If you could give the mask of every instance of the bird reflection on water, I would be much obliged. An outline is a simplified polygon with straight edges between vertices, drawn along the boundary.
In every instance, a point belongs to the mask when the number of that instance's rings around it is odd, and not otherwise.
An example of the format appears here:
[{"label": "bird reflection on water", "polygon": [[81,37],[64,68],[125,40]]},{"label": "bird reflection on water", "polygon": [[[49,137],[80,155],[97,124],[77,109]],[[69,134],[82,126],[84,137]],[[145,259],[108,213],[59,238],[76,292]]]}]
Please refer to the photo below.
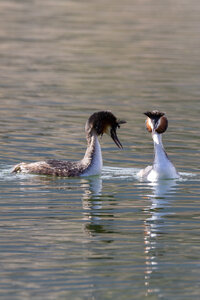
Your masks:
[{"label": "bird reflection on water", "polygon": [[[106,210],[103,207],[103,202],[105,199],[108,200],[113,201],[114,197],[110,195],[102,195],[102,177],[92,177],[88,180],[81,180],[86,182],[81,185],[84,187],[84,191],[82,199],[83,210],[83,217],[84,223],[83,227],[86,234],[91,237],[97,234],[102,233],[111,233],[111,229],[106,229],[106,224],[111,223],[114,218],[114,213],[112,213],[112,209]],[[113,241],[113,240],[110,234],[108,238],[104,240],[109,243]],[[109,220],[105,223],[105,216],[109,216]]]},{"label": "bird reflection on water", "polygon": [[148,185],[151,189],[151,193],[147,196],[151,202],[149,206],[144,210],[148,216],[144,221],[144,249],[146,264],[146,268],[144,278],[145,280],[146,296],[150,295],[153,293],[159,293],[160,291],[156,286],[151,283],[151,280],[155,272],[159,270],[159,257],[164,255],[164,250],[160,241],[160,237],[164,234],[167,234],[167,226],[165,223],[166,218],[174,213],[165,210],[166,208],[171,206],[171,205],[168,199],[173,194],[176,192],[178,181],[174,180],[165,180],[161,181],[148,183]]}]

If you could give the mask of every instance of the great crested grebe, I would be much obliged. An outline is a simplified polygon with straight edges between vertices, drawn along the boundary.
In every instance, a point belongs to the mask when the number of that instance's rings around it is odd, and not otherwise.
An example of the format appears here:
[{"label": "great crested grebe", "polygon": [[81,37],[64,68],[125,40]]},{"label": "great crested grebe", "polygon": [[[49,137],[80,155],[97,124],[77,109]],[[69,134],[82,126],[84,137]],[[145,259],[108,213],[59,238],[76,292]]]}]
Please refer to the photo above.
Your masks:
[{"label": "great crested grebe", "polygon": [[111,136],[113,140],[119,148],[123,148],[117,136],[116,131],[117,128],[120,128],[120,124],[126,123],[126,121],[119,120],[109,111],[100,111],[92,114],[86,123],[85,128],[87,143],[87,148],[84,156],[82,160],[76,162],[57,160],[51,160],[43,161],[32,163],[26,163],[22,162],[14,167],[12,172],[18,173],[19,172],[37,174],[45,175],[64,176],[68,177],[97,175],[101,173],[102,165],[102,157],[100,144],[98,138],[99,135],[106,133]]},{"label": "great crested grebe", "polygon": [[164,133],[167,129],[168,125],[168,121],[166,115],[159,111],[155,110],[151,112],[150,111],[143,113],[147,116],[146,123],[146,127],[148,131],[152,133],[152,137],[154,144],[154,148],[155,156],[153,164],[153,166],[149,166],[142,170],[138,173],[138,176],[149,181],[156,181],[160,179],[172,179],[179,178],[179,174],[177,173],[176,169],[172,163],[169,159],[165,151],[164,147],[162,143],[162,133]]}]

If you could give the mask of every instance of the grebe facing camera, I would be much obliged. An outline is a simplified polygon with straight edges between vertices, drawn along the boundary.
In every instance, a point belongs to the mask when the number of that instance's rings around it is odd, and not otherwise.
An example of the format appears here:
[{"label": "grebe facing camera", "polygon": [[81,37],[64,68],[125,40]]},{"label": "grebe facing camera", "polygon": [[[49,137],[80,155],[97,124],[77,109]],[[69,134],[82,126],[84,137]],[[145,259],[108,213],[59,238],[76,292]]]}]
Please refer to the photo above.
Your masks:
[{"label": "grebe facing camera", "polygon": [[168,121],[166,115],[159,111],[155,110],[151,112],[150,111],[143,113],[147,116],[146,123],[146,127],[148,131],[152,133],[152,137],[154,144],[154,151],[155,155],[153,165],[147,167],[139,172],[138,175],[141,178],[150,181],[156,181],[162,179],[174,179],[180,177],[171,161],[170,161],[162,143],[162,135],[167,129],[168,125]]}]

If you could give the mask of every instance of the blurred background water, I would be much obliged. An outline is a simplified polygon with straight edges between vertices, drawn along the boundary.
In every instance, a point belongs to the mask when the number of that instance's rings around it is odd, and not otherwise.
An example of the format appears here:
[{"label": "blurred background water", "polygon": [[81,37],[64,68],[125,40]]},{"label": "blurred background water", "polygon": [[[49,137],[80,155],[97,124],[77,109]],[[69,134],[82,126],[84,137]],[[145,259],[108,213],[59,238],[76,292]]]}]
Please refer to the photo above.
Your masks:
[{"label": "blurred background water", "polygon": [[[0,5],[0,135],[1,139],[0,156],[0,182],[1,188],[0,215],[0,264],[1,268],[0,293],[2,299],[150,299],[199,299],[200,251],[199,157],[200,139],[199,133],[200,93],[200,2],[196,0],[167,0],[81,1],[47,0],[43,1],[1,0]],[[85,123],[91,112],[108,109],[128,123],[119,128],[118,135],[124,147],[120,152],[108,136],[101,138],[104,167],[101,177],[81,178],[53,178],[29,175],[10,175],[11,166],[21,161],[31,162],[51,158],[78,160],[83,156],[86,145],[84,129]],[[135,176],[137,171],[151,163],[153,158],[152,137],[145,131],[143,111],[157,109],[167,112],[169,127],[163,138],[167,152],[181,174],[180,180],[152,184],[138,181]]]}]

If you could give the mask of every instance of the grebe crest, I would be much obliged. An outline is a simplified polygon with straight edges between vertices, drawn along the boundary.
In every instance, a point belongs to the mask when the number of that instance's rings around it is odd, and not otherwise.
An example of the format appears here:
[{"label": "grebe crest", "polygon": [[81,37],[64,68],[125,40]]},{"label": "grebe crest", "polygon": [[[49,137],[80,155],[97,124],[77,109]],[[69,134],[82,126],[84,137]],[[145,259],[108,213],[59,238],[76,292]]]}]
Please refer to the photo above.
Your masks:
[{"label": "grebe crest", "polygon": [[98,136],[101,135],[101,136],[105,133],[111,136],[111,137],[118,147],[122,149],[122,145],[119,140],[116,131],[121,125],[127,121],[119,120],[109,111],[99,111],[91,115],[86,123],[85,127],[87,143],[87,148],[84,156],[82,160],[76,162],[56,160],[50,160],[32,163],[21,163],[15,166],[12,172],[19,173],[19,172],[37,174],[46,175],[63,176],[67,177],[96,175],[100,174],[102,167],[102,159],[101,148],[99,143]]},{"label": "grebe crest", "polygon": [[167,118],[164,113],[163,113],[159,111],[155,110],[151,112],[149,111],[148,111],[144,113],[148,118],[146,120],[146,127],[149,132],[153,132],[154,131],[160,134],[164,133],[167,130],[168,126],[168,122]]},{"label": "grebe crest", "polygon": [[101,136],[105,133],[111,136],[111,137],[118,147],[122,149],[123,148],[117,136],[116,132],[117,128],[120,128],[120,125],[126,123],[126,121],[117,119],[110,111],[101,111],[95,113],[91,115],[86,123],[85,130],[88,135],[96,134],[97,136],[101,135]]},{"label": "grebe crest", "polygon": [[146,179],[150,181],[156,181],[160,179],[169,179],[180,178],[174,166],[168,157],[163,146],[162,141],[162,134],[167,130],[168,126],[168,121],[165,113],[155,110],[153,111],[148,111],[144,113],[147,117],[146,122],[146,129],[152,133],[152,138],[154,142],[154,150],[155,154],[153,166],[149,166],[139,172],[138,175],[141,178]]}]

